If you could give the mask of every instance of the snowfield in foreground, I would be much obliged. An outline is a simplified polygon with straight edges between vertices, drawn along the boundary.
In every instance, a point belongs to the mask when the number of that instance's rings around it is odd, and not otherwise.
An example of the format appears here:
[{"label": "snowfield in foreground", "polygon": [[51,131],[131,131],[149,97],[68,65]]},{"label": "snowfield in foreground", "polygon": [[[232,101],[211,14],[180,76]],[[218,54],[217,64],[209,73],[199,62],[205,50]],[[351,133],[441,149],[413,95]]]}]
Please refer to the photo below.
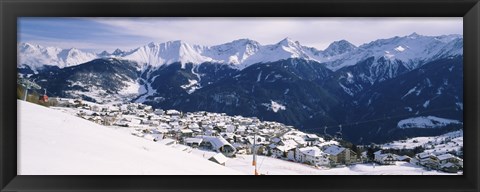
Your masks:
[{"label": "snowfield in foreground", "polygon": [[18,161],[17,174],[22,175],[175,175],[217,175],[224,174],[231,175],[242,174],[241,172],[219,165],[200,157],[157,143],[123,133],[65,113],[23,101],[17,101],[18,113]]}]

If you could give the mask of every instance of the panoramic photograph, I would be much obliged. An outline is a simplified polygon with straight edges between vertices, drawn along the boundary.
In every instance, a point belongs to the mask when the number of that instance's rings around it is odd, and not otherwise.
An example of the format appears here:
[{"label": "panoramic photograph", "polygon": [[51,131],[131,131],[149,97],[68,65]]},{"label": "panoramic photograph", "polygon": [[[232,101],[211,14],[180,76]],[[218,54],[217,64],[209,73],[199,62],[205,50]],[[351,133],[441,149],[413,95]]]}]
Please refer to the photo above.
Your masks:
[{"label": "panoramic photograph", "polygon": [[226,17],[117,17],[19,17],[17,21],[17,175],[463,175],[463,19],[459,17],[428,18],[401,17],[315,17],[244,18]]}]

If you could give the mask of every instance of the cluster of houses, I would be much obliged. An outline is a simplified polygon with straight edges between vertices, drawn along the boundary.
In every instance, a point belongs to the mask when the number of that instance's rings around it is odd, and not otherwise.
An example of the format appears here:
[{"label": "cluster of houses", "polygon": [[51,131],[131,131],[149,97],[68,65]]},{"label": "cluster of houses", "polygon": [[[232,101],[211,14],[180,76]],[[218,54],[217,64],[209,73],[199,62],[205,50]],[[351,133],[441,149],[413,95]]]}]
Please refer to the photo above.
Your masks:
[{"label": "cluster of houses", "polygon": [[454,155],[449,153],[445,153],[437,154],[429,152],[424,152],[416,154],[413,158],[405,155],[402,156],[390,153],[385,153],[381,150],[374,153],[374,161],[380,164],[385,165],[394,165],[398,161],[404,161],[408,162],[412,164],[419,165],[425,167],[429,169],[440,170],[446,172],[453,173],[457,173],[458,171],[463,169],[463,159],[460,158]]},{"label": "cluster of houses", "polygon": [[423,153],[416,154],[416,155],[413,159],[412,157],[411,163],[412,163],[426,167],[430,169],[441,170],[447,172],[453,173],[457,173],[458,171],[463,169],[463,159],[449,153],[445,153],[440,155],[438,155],[434,153],[427,152],[423,152]]},{"label": "cluster of houses", "polygon": [[193,148],[200,148],[215,151],[229,157],[233,157],[237,154],[253,154],[266,155],[285,160],[317,166],[331,166],[346,165],[360,162],[360,157],[350,149],[342,147],[335,140],[327,141],[314,134],[307,134],[285,125],[277,122],[262,121],[254,117],[229,116],[224,113],[212,113],[203,111],[182,113],[176,110],[170,110],[154,109],[150,106],[139,103],[122,103],[107,105],[102,105],[75,99],[57,99],[58,106],[78,109],[76,115],[91,121],[108,126],[128,127],[132,129],[132,134],[141,137],[168,145],[179,144]]},{"label": "cluster of houses", "polygon": [[[334,167],[365,162],[367,158],[365,153],[357,154],[349,148],[342,147],[336,140],[327,141],[315,134],[308,134],[297,130],[293,127],[276,122],[262,121],[254,117],[229,116],[224,113],[213,113],[202,111],[185,113],[175,110],[154,109],[150,106],[139,103],[122,103],[103,105],[77,100],[56,98],[59,106],[73,108],[77,111],[76,115],[91,121],[108,126],[113,126],[131,128],[133,135],[167,145],[178,146],[183,146],[183,150],[198,148],[214,151],[221,155],[212,156],[211,160],[223,165],[227,159],[221,156],[234,157],[238,154],[256,154],[269,156],[289,161],[303,163],[320,167]],[[375,161],[384,165],[391,165],[398,161],[407,161],[430,168],[451,172],[455,172],[463,167],[463,160],[450,154],[436,155],[432,153],[418,154],[413,158],[389,153],[383,154],[381,150],[375,153]]]}]

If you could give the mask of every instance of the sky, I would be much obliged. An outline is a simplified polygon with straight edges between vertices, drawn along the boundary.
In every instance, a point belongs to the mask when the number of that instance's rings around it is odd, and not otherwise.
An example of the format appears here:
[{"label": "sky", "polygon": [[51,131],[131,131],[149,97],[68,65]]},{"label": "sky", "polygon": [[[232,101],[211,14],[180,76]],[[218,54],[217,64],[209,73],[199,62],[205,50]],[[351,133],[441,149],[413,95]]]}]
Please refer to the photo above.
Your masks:
[{"label": "sky", "polygon": [[221,44],[244,38],[255,40],[263,45],[274,44],[287,37],[299,42],[303,45],[323,50],[333,41],[346,40],[357,46],[379,39],[383,39],[398,36],[406,36],[415,32],[421,35],[431,36],[453,34],[463,34],[463,17],[441,18],[350,18],[346,17],[340,18],[319,17],[315,18],[251,18],[190,18],[186,17],[130,18],[97,18],[91,17],[87,18],[35,17],[23,17],[18,19],[18,43],[27,42],[35,44],[65,48],[75,48],[99,52],[105,50],[111,52],[117,48],[124,50],[130,50],[154,42],[159,43],[177,40],[181,40],[191,44],[210,46]]}]

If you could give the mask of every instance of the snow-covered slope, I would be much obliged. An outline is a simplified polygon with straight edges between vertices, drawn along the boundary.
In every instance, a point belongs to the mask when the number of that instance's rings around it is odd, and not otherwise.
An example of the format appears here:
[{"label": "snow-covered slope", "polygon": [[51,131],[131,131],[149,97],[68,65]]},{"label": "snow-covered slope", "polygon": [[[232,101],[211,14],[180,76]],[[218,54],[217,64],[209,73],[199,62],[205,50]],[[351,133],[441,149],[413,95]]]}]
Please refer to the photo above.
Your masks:
[{"label": "snow-covered slope", "polygon": [[17,67],[29,66],[34,71],[44,66],[44,65],[51,66],[57,66],[60,68],[72,66],[84,63],[92,60],[98,57],[96,54],[92,53],[85,52],[75,48],[66,49],[62,49],[57,47],[45,47],[40,45],[36,45],[28,43],[22,43],[18,45],[18,60]]},{"label": "snow-covered slope", "polygon": [[206,62],[222,63],[231,65],[238,69],[242,69],[252,64],[278,61],[291,58],[300,58],[325,63],[328,68],[334,70],[353,65],[370,57],[380,58],[382,57],[394,61],[402,61],[408,69],[413,69],[426,62],[443,57],[463,54],[463,37],[459,35],[424,36],[414,33],[407,36],[376,40],[358,47],[345,40],[336,41],[323,51],[301,45],[298,41],[286,38],[275,44],[269,45],[262,45],[255,41],[247,39],[241,39],[219,45],[211,46],[191,45],[182,41],[170,41],[163,43],[150,43],[127,52],[118,50],[111,54],[104,52],[97,54],[87,53],[74,49],[63,50],[59,48],[44,47],[23,43],[19,45],[19,66],[23,64],[37,67],[43,65],[56,65],[62,68],[68,66],[79,64],[100,57],[114,57],[134,61],[143,66],[151,66],[155,68],[165,64],[169,64],[177,62],[198,64]]},{"label": "snow-covered slope", "polygon": [[169,64],[179,62],[183,64],[188,63],[192,63],[197,64],[212,61],[212,58],[201,55],[201,53],[204,49],[204,47],[196,45],[190,45],[182,41],[168,41],[170,42],[162,43],[158,44],[153,42],[146,45],[133,50],[129,52],[122,58],[128,60],[136,61],[137,63],[142,64],[149,65],[153,67],[157,67],[165,64]]},{"label": "snow-covered slope", "polygon": [[242,173],[214,163],[205,159],[164,145],[126,134],[65,113],[23,101],[17,101],[19,115],[18,136],[18,167],[17,174],[22,175],[167,175],[186,174],[191,175],[226,174],[230,175]]},{"label": "snow-covered slope", "polygon": [[441,118],[433,116],[429,116],[425,117],[426,116],[419,116],[421,117],[417,117],[400,120],[397,125],[398,128],[403,128],[401,129],[410,128],[432,128],[443,127],[450,124],[462,124],[459,121],[450,119]]},{"label": "snow-covered slope", "polygon": [[459,35],[426,36],[425,36],[414,33],[410,34],[410,35],[402,37],[395,37],[387,39],[379,39],[363,45],[345,55],[345,56],[332,61],[327,61],[327,67],[333,70],[337,70],[346,66],[354,65],[358,62],[366,59],[370,57],[381,58],[381,57],[393,61],[401,61],[409,69],[414,69],[427,62],[438,59],[445,56],[463,55],[463,36]]},{"label": "snow-covered slope", "polygon": [[384,149],[413,149],[420,146],[424,147],[426,150],[426,152],[431,152],[439,154],[443,154],[447,152],[458,151],[463,147],[463,130],[459,130],[444,134],[439,136],[425,137],[416,137],[404,140],[396,141],[384,144],[381,147]]}]

